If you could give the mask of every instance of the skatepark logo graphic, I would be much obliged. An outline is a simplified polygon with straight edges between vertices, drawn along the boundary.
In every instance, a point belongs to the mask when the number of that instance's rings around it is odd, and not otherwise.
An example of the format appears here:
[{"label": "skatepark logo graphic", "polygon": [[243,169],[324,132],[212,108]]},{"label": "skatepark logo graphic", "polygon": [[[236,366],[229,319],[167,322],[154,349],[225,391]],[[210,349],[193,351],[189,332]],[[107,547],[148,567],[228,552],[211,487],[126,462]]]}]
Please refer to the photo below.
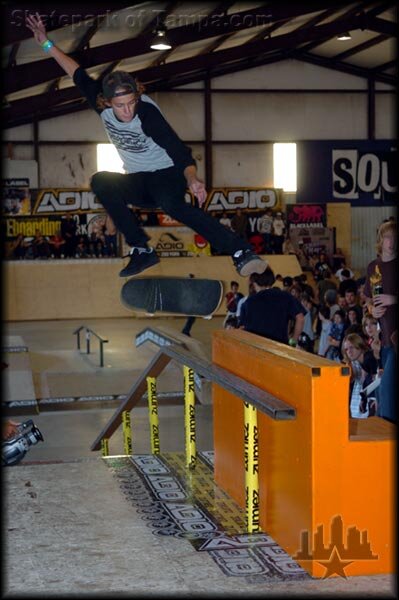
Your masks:
[{"label": "skatepark logo graphic", "polygon": [[337,515],[332,518],[330,526],[330,541],[329,545],[324,545],[324,525],[319,525],[314,535],[313,551],[309,550],[309,531],[305,530],[301,532],[301,548],[293,558],[294,560],[303,561],[315,561],[326,568],[323,579],[336,574],[346,579],[345,568],[354,562],[360,560],[378,560],[378,555],[373,555],[371,545],[367,538],[367,530],[360,531],[357,527],[353,526],[347,529],[346,540],[346,545],[344,545],[344,540],[343,521],[341,515]]}]

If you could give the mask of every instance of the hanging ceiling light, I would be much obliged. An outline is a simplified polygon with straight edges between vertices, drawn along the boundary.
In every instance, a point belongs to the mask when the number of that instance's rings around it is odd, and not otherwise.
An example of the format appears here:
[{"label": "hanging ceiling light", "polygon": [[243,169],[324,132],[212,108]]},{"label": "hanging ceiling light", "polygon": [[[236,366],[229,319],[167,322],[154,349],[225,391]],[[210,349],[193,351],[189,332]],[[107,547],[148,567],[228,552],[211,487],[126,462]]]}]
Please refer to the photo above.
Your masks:
[{"label": "hanging ceiling light", "polygon": [[164,28],[157,28],[155,32],[155,36],[152,42],[151,43],[151,49],[156,50],[168,50],[172,48],[172,47],[166,35],[166,29]]},{"label": "hanging ceiling light", "polygon": [[350,40],[351,38],[351,34],[349,32],[345,32],[343,33],[338,35],[337,38],[338,40],[343,41]]}]

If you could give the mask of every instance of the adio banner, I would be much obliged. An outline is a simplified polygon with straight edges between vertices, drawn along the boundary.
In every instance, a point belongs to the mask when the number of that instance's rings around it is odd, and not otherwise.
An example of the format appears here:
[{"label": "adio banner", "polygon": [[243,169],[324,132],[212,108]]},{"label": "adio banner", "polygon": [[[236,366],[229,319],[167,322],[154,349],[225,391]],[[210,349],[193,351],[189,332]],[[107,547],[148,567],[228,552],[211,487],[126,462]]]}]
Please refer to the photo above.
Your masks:
[{"label": "adio banner", "polygon": [[[5,234],[6,257],[11,257],[13,243],[20,234],[28,244],[38,231],[49,240],[61,229],[62,219],[70,213],[77,224],[76,237],[89,237],[104,232],[106,213],[91,190],[86,189],[56,188],[29,190],[29,180],[18,180],[3,180],[3,204],[2,208],[3,230]],[[205,239],[158,209],[151,211],[135,208],[131,206],[132,210],[150,237],[150,242],[159,256],[169,257],[184,256],[211,255],[211,247]],[[281,190],[270,188],[249,188],[217,188],[210,191],[202,209],[211,213],[218,220],[225,213],[231,218],[239,208],[248,215],[249,234],[256,232],[258,220],[268,207],[274,210],[281,209]],[[191,192],[187,191],[185,197],[186,202],[195,205],[197,201]],[[118,251],[118,255],[125,255],[129,249],[125,246]]]}]

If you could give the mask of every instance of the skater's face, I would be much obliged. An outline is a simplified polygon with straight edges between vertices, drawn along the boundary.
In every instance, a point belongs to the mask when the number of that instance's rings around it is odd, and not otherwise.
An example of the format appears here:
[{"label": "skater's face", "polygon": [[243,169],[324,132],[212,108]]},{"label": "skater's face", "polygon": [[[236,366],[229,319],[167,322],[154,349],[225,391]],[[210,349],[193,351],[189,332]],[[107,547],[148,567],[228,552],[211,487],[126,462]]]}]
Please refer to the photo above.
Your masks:
[{"label": "skater's face", "polygon": [[134,115],[136,102],[136,96],[132,93],[128,93],[121,96],[114,97],[109,101],[114,113],[118,120],[125,122],[129,122],[133,119]]}]

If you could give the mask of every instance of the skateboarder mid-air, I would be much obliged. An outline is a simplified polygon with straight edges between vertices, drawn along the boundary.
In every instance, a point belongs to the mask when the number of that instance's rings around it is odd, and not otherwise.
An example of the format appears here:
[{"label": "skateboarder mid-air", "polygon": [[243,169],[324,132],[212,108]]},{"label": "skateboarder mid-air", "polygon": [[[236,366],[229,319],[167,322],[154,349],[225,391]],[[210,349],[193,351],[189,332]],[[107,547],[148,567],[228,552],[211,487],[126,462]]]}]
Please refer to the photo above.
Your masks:
[{"label": "skateboarder mid-air", "polygon": [[[38,13],[26,17],[26,26],[33,32],[35,39],[49,56],[53,57],[66,73],[71,77],[90,105],[100,116],[110,141],[114,144],[123,162],[125,174],[104,171],[94,174],[91,180],[91,188],[131,248],[129,255],[130,260],[120,273],[121,278],[135,275],[160,262],[154,250],[148,246],[148,237],[127,205],[148,209],[161,208],[165,213],[199,233],[220,253],[231,255],[238,273],[242,276],[249,276],[252,272],[262,273],[268,264],[252,251],[251,245],[222,225],[201,208],[206,199],[205,185],[197,176],[196,164],[191,152],[168,123],[153,100],[143,93],[143,87],[126,71],[114,71],[103,78],[102,82],[92,79],[76,61],[58,48],[47,38],[46,29]],[[197,207],[185,202],[185,194],[187,186],[199,202]]]}]

